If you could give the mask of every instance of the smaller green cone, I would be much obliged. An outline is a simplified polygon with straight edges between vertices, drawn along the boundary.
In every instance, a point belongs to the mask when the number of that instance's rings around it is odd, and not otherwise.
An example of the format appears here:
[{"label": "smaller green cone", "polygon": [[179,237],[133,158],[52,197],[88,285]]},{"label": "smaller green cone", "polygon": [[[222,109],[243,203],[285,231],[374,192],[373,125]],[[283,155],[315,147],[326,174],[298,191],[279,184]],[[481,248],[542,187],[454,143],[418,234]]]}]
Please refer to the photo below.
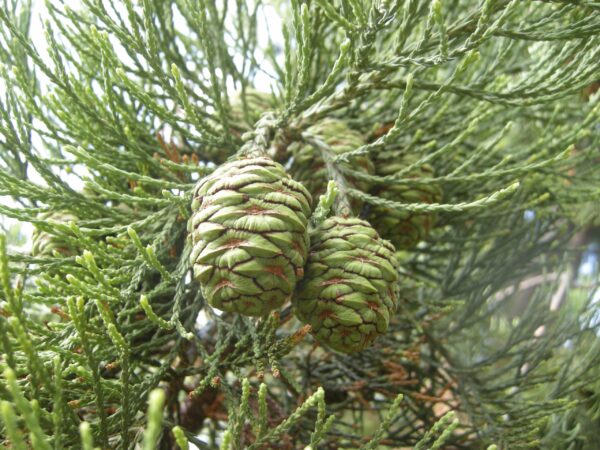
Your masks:
[{"label": "smaller green cone", "polygon": [[305,277],[298,285],[294,302],[296,315],[303,322],[309,324],[316,339],[331,348],[344,353],[358,352],[371,345],[376,338],[387,331],[391,314],[395,311],[398,294],[398,263],[394,255],[396,250],[389,242],[381,239],[375,230],[365,220],[335,216],[325,220],[311,235],[311,245],[307,262]]}]

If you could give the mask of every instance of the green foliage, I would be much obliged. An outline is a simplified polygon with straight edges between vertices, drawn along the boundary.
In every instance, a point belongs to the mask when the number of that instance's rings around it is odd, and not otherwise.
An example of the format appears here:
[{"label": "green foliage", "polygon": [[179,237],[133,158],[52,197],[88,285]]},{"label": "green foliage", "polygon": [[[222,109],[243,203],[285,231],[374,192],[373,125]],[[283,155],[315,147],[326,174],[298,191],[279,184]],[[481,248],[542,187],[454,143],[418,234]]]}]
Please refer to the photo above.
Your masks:
[{"label": "green foliage", "polygon": [[[328,176],[328,171],[326,159],[331,166],[330,160],[336,156],[353,150],[364,145],[364,138],[361,133],[350,129],[345,123],[339,120],[322,120],[305,131],[305,136],[309,136],[308,143],[295,142],[290,145],[288,150],[289,154],[290,172],[293,177],[303,183],[311,193],[315,199],[326,192]],[[353,161],[354,166],[366,174],[373,172],[372,164],[368,156],[364,155]],[[322,147],[317,147],[310,143],[310,139],[322,141]],[[320,154],[329,150],[334,154],[329,154],[324,159]],[[362,190],[367,190],[369,185],[358,183]],[[360,211],[360,203],[353,208],[354,211]],[[347,179],[348,184],[352,186],[352,179]]]},{"label": "green foliage", "polygon": [[[0,444],[12,448],[249,448],[481,448],[493,444],[501,448],[592,448],[600,401],[596,380],[600,354],[595,287],[598,274],[582,288],[575,276],[577,256],[595,229],[583,229],[597,218],[600,101],[594,86],[600,75],[600,7],[593,1],[574,2],[366,0],[262,1],[149,0],[116,2],[83,0],[77,9],[58,1],[47,2],[42,37],[29,0],[4,0],[0,10],[0,216],[31,225],[55,247],[33,254],[16,248],[15,230],[0,237],[0,423]],[[286,162],[294,145],[310,146],[325,162],[326,176],[337,184],[336,214],[361,204],[361,218],[382,209],[399,217],[436,216],[435,223],[414,246],[398,254],[400,303],[387,331],[369,350],[346,356],[321,347],[292,315],[289,302],[269,316],[255,319],[213,310],[191,275],[192,242],[187,232],[194,185],[229,160],[262,152]],[[331,142],[316,138],[309,130],[325,120],[337,120],[365,139],[339,155]],[[405,162],[389,171],[364,171],[359,162],[391,155]],[[419,192],[431,188],[442,193],[432,202],[383,192]],[[333,204],[333,187],[320,205],[314,224],[322,223]],[[258,91],[273,93],[264,103]]]}]

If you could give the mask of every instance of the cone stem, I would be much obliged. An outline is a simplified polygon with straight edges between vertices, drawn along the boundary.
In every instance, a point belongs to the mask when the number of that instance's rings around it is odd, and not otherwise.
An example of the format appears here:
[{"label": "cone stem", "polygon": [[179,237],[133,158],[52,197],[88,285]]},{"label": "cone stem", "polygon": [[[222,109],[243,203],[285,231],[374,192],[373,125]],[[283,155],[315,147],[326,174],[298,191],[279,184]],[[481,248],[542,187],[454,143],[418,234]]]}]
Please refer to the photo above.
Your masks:
[{"label": "cone stem", "polygon": [[333,210],[336,215],[347,217],[352,216],[352,210],[349,199],[348,190],[348,185],[345,176],[334,162],[336,156],[332,151],[329,145],[318,137],[312,136],[304,136],[305,140],[311,145],[318,149],[325,163],[328,173],[330,179],[334,181],[338,192],[336,199],[333,205]]},{"label": "cone stem", "polygon": [[266,113],[259,120],[256,125],[254,130],[243,135],[242,138],[245,142],[237,154],[237,156],[244,157],[255,157],[268,156],[268,150],[274,135],[274,131],[276,124],[274,113]]}]

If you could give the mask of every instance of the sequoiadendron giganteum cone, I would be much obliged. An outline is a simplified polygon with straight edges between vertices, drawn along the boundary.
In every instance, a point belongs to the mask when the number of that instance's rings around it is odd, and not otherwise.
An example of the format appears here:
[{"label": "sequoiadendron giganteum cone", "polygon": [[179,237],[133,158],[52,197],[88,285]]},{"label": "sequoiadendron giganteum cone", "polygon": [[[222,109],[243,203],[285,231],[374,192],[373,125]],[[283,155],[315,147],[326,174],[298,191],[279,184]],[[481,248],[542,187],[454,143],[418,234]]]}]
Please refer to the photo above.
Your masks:
[{"label": "sequoiadendron giganteum cone", "polygon": [[298,285],[294,303],[297,317],[312,327],[312,331],[317,340],[335,350],[346,353],[361,351],[387,330],[391,314],[395,309],[398,296],[398,263],[394,255],[395,251],[391,243],[382,239],[368,222],[359,219],[336,216],[326,219],[311,235],[311,244],[304,278]]},{"label": "sequoiadendron giganteum cone", "polygon": [[203,295],[210,305],[221,310],[253,316],[261,316],[279,307],[290,298],[298,280],[302,278],[308,247],[308,219],[310,215],[311,196],[300,183],[290,178],[281,165],[266,157],[255,157],[226,163],[198,182],[193,194],[192,215],[189,224],[193,245],[191,257],[195,279],[200,282]]}]

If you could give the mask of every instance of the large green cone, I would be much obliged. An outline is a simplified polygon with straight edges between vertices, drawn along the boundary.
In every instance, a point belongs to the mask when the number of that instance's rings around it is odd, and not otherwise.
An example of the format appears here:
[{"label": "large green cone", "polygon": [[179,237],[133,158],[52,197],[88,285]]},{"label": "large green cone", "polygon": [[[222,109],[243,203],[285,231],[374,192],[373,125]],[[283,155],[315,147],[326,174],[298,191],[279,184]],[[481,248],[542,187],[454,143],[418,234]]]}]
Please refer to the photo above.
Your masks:
[{"label": "large green cone", "polygon": [[[396,210],[382,206],[372,205],[369,213],[368,219],[383,238],[388,240],[399,250],[412,248],[429,234],[435,223],[437,218],[435,213],[413,213]],[[372,191],[376,196],[402,203],[439,203],[442,199],[442,192],[439,186],[433,182],[429,184],[407,185],[392,184],[375,186]],[[377,175],[382,176],[393,175],[406,167],[416,160],[412,158],[396,156],[392,152],[379,155],[375,161],[375,170]],[[404,178],[430,178],[434,177],[433,167],[425,164],[408,173]]]},{"label": "large green cone", "polygon": [[[32,247],[31,252],[33,256],[52,256],[55,251],[65,256],[71,256],[78,252],[68,242],[58,234],[53,234],[47,231],[35,227],[32,236]],[[55,212],[48,212],[40,215],[39,218],[48,222],[52,221],[66,224],[71,221],[78,221],[77,217],[70,213],[61,211]]]},{"label": "large green cone", "polygon": [[194,190],[192,207],[193,213],[189,223],[193,246],[191,257],[195,278],[200,282],[205,299],[214,307],[226,311],[253,316],[261,316],[279,307],[291,297],[297,282],[302,276],[309,243],[307,230],[311,199],[310,195],[302,185],[289,177],[281,165],[264,156],[225,163],[209,176],[199,181]]},{"label": "large green cone", "polygon": [[[295,142],[289,146],[289,151],[293,157],[290,172],[293,177],[303,183],[316,201],[325,192],[330,177],[320,151],[310,144]],[[344,122],[336,119],[324,119],[306,130],[306,133],[320,139],[330,147],[334,157],[357,149],[366,144],[362,134],[349,128]],[[354,158],[350,164],[345,164],[354,170],[363,172],[367,174],[373,173],[373,165],[367,155]],[[368,183],[348,177],[346,180],[350,186],[364,191],[368,189]],[[359,212],[360,202],[353,200],[352,205],[355,213]]]},{"label": "large green cone", "polygon": [[305,278],[299,283],[294,302],[298,319],[312,326],[312,331],[317,340],[335,350],[346,353],[358,352],[370,345],[378,335],[385,333],[388,327],[391,313],[395,310],[398,296],[398,263],[394,255],[396,250],[389,242],[382,239],[368,222],[359,219],[335,216],[325,220],[311,235],[311,245],[306,268]]}]

